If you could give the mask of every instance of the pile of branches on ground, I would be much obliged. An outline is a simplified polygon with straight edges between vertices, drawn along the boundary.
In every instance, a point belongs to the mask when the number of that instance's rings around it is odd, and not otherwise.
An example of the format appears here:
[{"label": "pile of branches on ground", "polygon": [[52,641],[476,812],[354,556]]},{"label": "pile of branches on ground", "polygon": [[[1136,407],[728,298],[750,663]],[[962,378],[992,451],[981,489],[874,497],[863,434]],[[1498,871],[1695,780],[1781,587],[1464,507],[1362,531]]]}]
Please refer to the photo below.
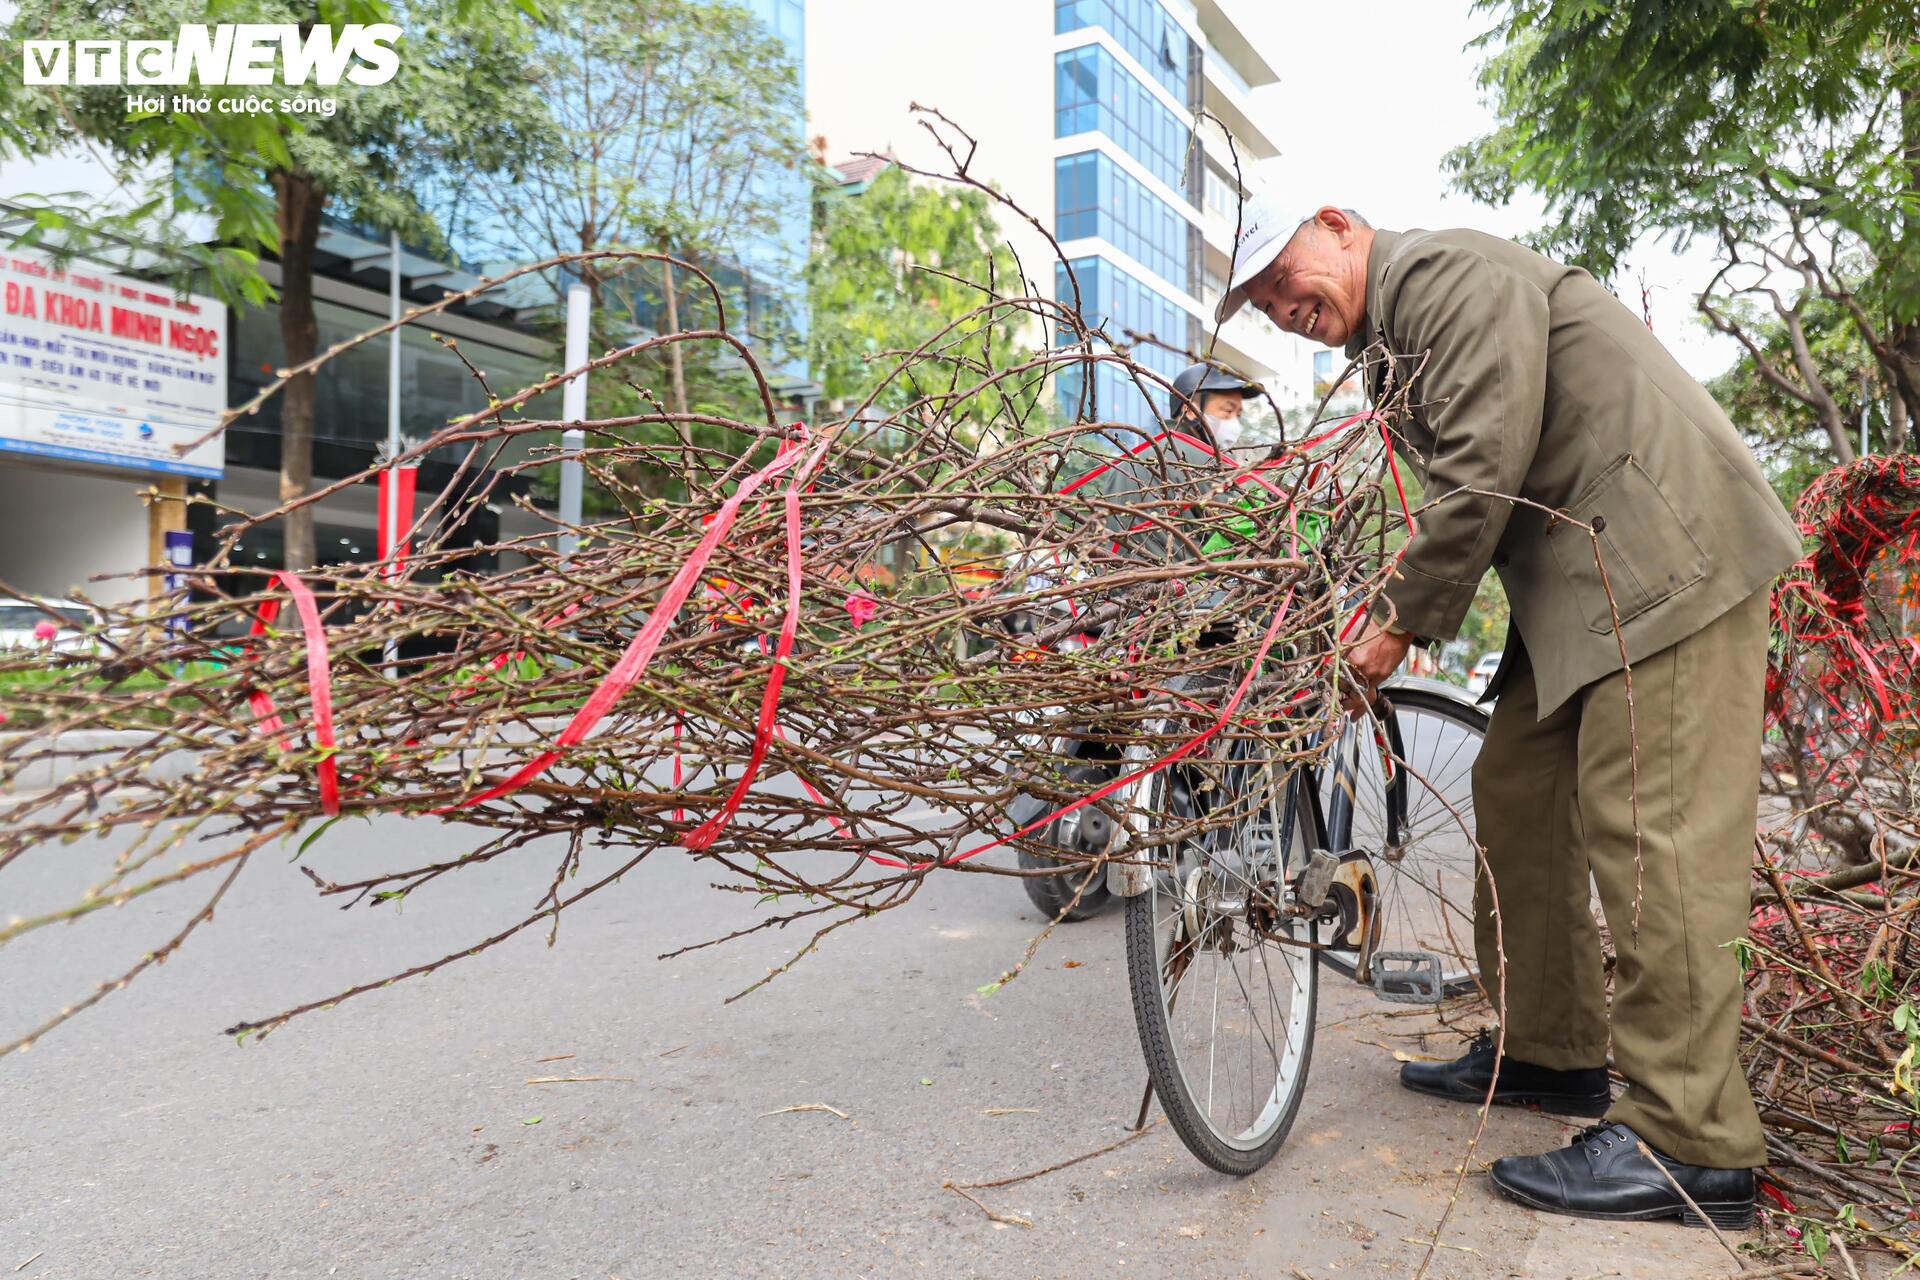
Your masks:
[{"label": "pile of branches on ground", "polygon": [[1879,1245],[1912,1259],[1919,1241],[1910,1171],[1920,1113],[1920,707],[1920,597],[1920,456],[1875,456],[1829,473],[1810,486],[1795,509],[1809,552],[1777,585],[1763,809],[1756,858],[1749,968],[1746,1068],[1769,1133],[1771,1204],[1819,1253],[1831,1236]]}]

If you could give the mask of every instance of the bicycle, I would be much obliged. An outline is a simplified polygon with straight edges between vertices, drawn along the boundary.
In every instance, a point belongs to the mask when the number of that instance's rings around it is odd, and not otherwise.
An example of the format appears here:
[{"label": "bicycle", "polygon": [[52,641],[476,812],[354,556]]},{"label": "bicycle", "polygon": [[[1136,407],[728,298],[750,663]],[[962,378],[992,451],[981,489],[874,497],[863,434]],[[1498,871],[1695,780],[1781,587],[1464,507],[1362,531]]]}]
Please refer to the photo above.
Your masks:
[{"label": "bicycle", "polygon": [[1140,781],[1147,794],[1133,812],[1165,815],[1175,828],[1198,823],[1200,830],[1108,867],[1107,889],[1126,900],[1125,932],[1130,991],[1152,1086],[1173,1128],[1196,1158],[1222,1172],[1244,1176],[1265,1165],[1283,1143],[1296,1117],[1310,1067],[1320,960],[1392,1001],[1433,1004],[1475,989],[1470,906],[1474,866],[1470,776],[1487,721],[1485,713],[1440,682],[1404,678],[1388,684],[1379,721],[1348,725],[1320,763],[1283,769],[1257,756],[1253,738],[1232,739],[1213,763],[1219,775],[1211,791],[1195,785],[1194,771],[1175,766]]}]

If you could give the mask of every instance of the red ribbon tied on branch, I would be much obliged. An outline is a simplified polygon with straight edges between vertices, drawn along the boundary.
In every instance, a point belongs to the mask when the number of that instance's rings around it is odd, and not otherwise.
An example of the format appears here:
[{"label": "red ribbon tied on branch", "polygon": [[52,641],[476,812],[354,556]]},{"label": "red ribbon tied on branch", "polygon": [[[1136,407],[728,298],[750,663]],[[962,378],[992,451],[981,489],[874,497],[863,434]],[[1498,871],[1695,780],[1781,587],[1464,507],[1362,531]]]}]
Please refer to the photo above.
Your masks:
[{"label": "red ribbon tied on branch", "polygon": [[799,522],[801,486],[826,453],[826,440],[813,444],[806,424],[795,424],[798,441],[783,441],[773,462],[746,477],[708,523],[699,543],[666,587],[647,622],[549,749],[533,757],[507,778],[473,795],[431,811],[438,814],[456,811],[515,793],[543,774],[569,748],[580,743],[646,671],[658,647],[720,544],[730,533],[745,502],[764,484],[790,471],[794,472],[785,494],[789,598],[750,763],[722,810],[682,840],[686,848],[705,848],[742,803],[772,739],[771,724],[797,629],[801,582]]},{"label": "red ribbon tied on branch", "polygon": [[[536,754],[508,777],[475,794],[430,811],[441,815],[514,794],[545,773],[569,748],[579,745],[648,669],[655,653],[748,499],[770,481],[787,476],[783,499],[787,601],[746,767],[720,809],[681,839],[685,849],[709,848],[732,819],[751,790],[776,735],[784,740],[777,721],[779,701],[796,637],[802,600],[801,502],[811,477],[828,451],[829,438],[814,439],[806,424],[794,425],[796,439],[782,440],[774,461],[747,476],[732,495],[705,522],[703,536],[665,589],[646,623],[549,749]],[[321,755],[316,769],[323,812],[332,817],[339,813],[339,784],[331,706],[328,648],[315,597],[298,575],[285,570],[270,580],[293,598],[304,636],[315,744]],[[1022,836],[1170,765],[1204,745],[1227,724],[1243,698],[1289,607],[1284,602],[1268,627],[1249,670],[1207,727],[1172,752],[1019,829],[942,860],[949,863],[964,860]],[[268,692],[256,687],[247,694],[263,735],[280,734],[285,724]],[[862,591],[847,596],[846,609],[856,628],[871,620],[878,602]],[[1295,454],[1362,422],[1374,421],[1386,437],[1386,423],[1366,412],[1292,448]],[[1255,483],[1278,496],[1281,490],[1259,473],[1278,463],[1236,468],[1234,483]],[[249,637],[262,637],[278,616],[279,600],[269,598],[257,612]],[[1168,436],[1215,454],[1207,441],[1169,430],[1129,451],[1135,454]],[[1107,463],[1067,484],[1060,492],[1071,493],[1111,467]],[[1388,439],[1390,467],[1403,509],[1412,524]],[[803,776],[802,787],[818,802],[822,797]],[[1359,618],[1358,609],[1341,632],[1343,640]],[[878,855],[869,855],[882,864],[906,865]],[[578,608],[577,604],[548,622],[557,622]],[[848,836],[844,823],[836,818],[833,827]],[[676,750],[675,785],[681,780]]]},{"label": "red ribbon tied on branch", "polygon": [[[340,813],[340,794],[332,713],[328,647],[315,596],[301,578],[291,571],[282,571],[270,578],[269,587],[283,587],[294,602],[303,632],[312,714],[314,744],[321,755],[316,770],[322,811],[330,817]],[[248,702],[258,718],[258,729],[265,735],[278,735],[285,725],[269,692],[257,687],[248,692]],[[280,600],[271,598],[263,603],[249,628],[249,639],[264,636],[278,616]],[[284,753],[292,748],[283,737],[277,744]]]}]

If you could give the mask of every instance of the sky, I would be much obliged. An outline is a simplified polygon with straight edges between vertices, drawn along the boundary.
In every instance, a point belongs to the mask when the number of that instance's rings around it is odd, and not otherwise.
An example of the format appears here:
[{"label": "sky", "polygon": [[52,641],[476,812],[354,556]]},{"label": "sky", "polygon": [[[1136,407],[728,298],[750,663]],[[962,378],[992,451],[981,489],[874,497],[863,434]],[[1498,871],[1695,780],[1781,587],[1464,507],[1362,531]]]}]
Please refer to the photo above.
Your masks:
[{"label": "sky", "polygon": [[[1469,0],[1344,0],[1336,5],[1267,0],[1225,0],[1226,7],[1279,73],[1280,83],[1255,90],[1254,100],[1283,155],[1260,166],[1255,177],[1287,204],[1309,209],[1328,203],[1357,209],[1376,225],[1390,229],[1465,227],[1514,238],[1543,224],[1540,198],[1526,192],[1508,207],[1490,207],[1452,190],[1440,161],[1449,149],[1490,130],[1494,122],[1475,79],[1483,54],[1465,46],[1493,25],[1493,14],[1475,13]],[[1733,342],[1703,327],[1694,300],[1714,271],[1712,256],[1700,245],[1683,254],[1647,240],[1637,247],[1613,285],[1637,312],[1640,272],[1645,272],[1655,332],[1694,377],[1705,379],[1726,371],[1738,354]]]}]

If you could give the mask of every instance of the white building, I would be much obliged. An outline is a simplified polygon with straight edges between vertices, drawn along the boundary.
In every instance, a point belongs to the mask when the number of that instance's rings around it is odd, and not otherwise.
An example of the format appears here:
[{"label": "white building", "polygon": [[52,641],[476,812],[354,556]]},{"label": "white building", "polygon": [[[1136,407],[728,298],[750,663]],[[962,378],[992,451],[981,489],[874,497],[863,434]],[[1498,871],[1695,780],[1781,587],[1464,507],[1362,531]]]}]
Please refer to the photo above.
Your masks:
[{"label": "white building", "polygon": [[[1269,126],[1253,103],[1254,87],[1275,82],[1277,74],[1234,17],[1249,0],[979,0],[959,10],[876,0],[808,0],[807,80],[809,128],[834,160],[862,151],[890,152],[913,167],[944,172],[951,164],[909,109],[916,102],[942,111],[978,141],[972,174],[997,185],[1054,233],[1079,285],[1083,316],[1118,337],[1123,328],[1200,352],[1215,342],[1213,311],[1226,279],[1236,221],[1236,173],[1279,154]],[[1283,407],[1310,402],[1314,383],[1310,348],[1247,308],[1218,331],[1212,355],[1266,384]],[[1067,274],[1044,236],[1007,211],[1001,223],[1037,292],[1068,297]],[[1146,409],[1128,379],[1104,366],[1095,383],[1101,417],[1136,420]],[[1186,363],[1186,356],[1141,346],[1135,358],[1169,377]]]}]

